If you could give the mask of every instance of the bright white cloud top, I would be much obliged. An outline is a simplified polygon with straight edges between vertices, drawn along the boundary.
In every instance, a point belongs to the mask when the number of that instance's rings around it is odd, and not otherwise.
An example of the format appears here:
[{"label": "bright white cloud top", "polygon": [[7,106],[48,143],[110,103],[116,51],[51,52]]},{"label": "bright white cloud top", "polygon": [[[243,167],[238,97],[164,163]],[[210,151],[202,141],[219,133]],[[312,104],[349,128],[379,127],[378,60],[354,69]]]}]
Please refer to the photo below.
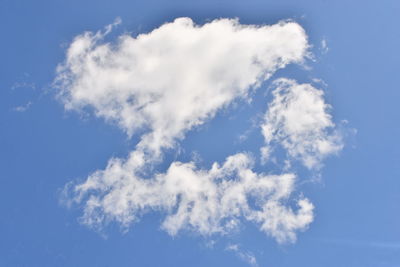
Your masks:
[{"label": "bright white cloud top", "polygon": [[250,89],[256,87],[278,69],[290,63],[300,63],[307,54],[307,37],[304,31],[298,24],[292,22],[260,27],[239,24],[238,20],[221,19],[198,27],[188,18],[179,18],[147,34],[142,34],[134,38],[129,35],[121,35],[115,43],[101,43],[104,33],[86,33],[75,38],[68,50],[65,64],[59,67],[59,80],[62,84],[62,98],[67,109],[79,110],[88,106],[93,107],[96,115],[115,122],[130,135],[140,129],[148,129],[148,133],[143,136],[138,148],[151,152],[159,153],[161,148],[172,147],[175,139],[183,137],[184,132],[212,117],[218,109],[224,107],[238,97],[246,97]]},{"label": "bright white cloud top", "polygon": [[[253,171],[254,159],[247,152],[228,156],[223,164],[214,163],[210,169],[199,168],[195,163],[173,162],[165,173],[154,173],[149,177],[143,177],[143,172],[162,159],[162,150],[174,148],[177,142],[185,137],[186,132],[214,117],[216,113],[237,99],[249,97],[250,91],[257,88],[277,70],[291,63],[301,64],[309,56],[307,36],[301,26],[294,22],[284,22],[270,26],[243,25],[233,19],[218,19],[200,26],[188,18],[179,18],[148,33],[136,36],[122,35],[113,43],[104,42],[104,33],[85,33],[76,37],[68,49],[65,62],[59,66],[56,81],[60,89],[59,96],[67,110],[81,111],[90,107],[95,115],[116,124],[130,136],[135,133],[142,133],[140,140],[127,159],[111,158],[105,170],[99,170],[90,175],[84,183],[70,187],[73,201],[83,203],[84,214],[81,221],[91,226],[99,227],[111,221],[116,221],[127,227],[147,211],[161,211],[167,215],[161,227],[173,236],[181,230],[187,229],[206,235],[227,233],[238,226],[243,219],[256,223],[260,229],[280,242],[294,242],[297,231],[306,229],[313,220],[313,205],[304,196],[294,200],[298,205],[295,209],[288,205],[290,196],[295,189],[296,174],[269,175]],[[262,148],[264,159],[272,152],[271,144],[277,143],[283,146],[291,158],[300,160],[309,168],[317,167],[325,156],[335,153],[342,148],[339,136],[333,133],[334,125],[329,114],[329,107],[324,101],[322,91],[308,84],[298,84],[293,80],[283,79],[278,82],[261,127],[266,143]]]}]

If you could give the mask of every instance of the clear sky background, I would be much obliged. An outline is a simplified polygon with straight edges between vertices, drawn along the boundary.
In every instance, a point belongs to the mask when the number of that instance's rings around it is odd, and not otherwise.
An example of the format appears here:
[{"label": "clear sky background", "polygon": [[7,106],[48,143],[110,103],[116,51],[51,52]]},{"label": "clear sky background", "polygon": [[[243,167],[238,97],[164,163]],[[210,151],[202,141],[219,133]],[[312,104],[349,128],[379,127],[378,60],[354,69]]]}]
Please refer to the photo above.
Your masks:
[{"label": "clear sky background", "polygon": [[[400,22],[400,1],[271,1],[265,0],[231,1],[136,1],[114,0],[80,1],[70,0],[36,1],[0,0],[0,90],[0,266],[250,266],[253,257],[259,266],[355,267],[400,266],[400,193],[399,100]],[[269,100],[271,81],[282,76],[295,79],[300,83],[309,83],[318,77],[327,85],[318,85],[325,91],[325,99],[332,107],[333,120],[344,133],[344,149],[336,156],[328,157],[319,173],[321,179],[315,179],[316,173],[300,168],[296,193],[305,195],[315,206],[313,221],[304,232],[298,232],[296,243],[281,243],[259,230],[255,224],[244,221],[239,231],[224,236],[216,235],[205,237],[193,231],[183,231],[172,237],[159,228],[165,216],[157,212],[147,213],[125,233],[114,221],[99,232],[78,222],[83,209],[80,204],[67,208],[60,203],[60,192],[69,181],[84,181],[91,172],[104,168],[111,157],[125,158],[139,140],[135,134],[131,139],[118,127],[94,116],[65,110],[61,102],[55,99],[56,90],[52,86],[58,64],[62,63],[67,49],[74,37],[86,31],[96,32],[120,17],[122,22],[111,34],[110,39],[128,31],[132,36],[147,32],[179,17],[189,17],[200,25],[218,18],[238,18],[241,24],[274,24],[282,20],[293,19],[305,29],[315,59],[306,61],[308,67],[291,65],[277,72],[253,94],[253,104],[239,102],[195,130],[188,133],[177,150],[167,152],[157,170],[164,171],[173,160],[188,162],[196,151],[203,168],[209,168],[212,162],[223,162],[227,156],[246,150],[257,152],[264,142],[259,129],[251,123],[264,111]],[[256,171],[268,172],[262,164],[256,164]],[[248,137],[244,141],[239,138],[244,134]]]}]

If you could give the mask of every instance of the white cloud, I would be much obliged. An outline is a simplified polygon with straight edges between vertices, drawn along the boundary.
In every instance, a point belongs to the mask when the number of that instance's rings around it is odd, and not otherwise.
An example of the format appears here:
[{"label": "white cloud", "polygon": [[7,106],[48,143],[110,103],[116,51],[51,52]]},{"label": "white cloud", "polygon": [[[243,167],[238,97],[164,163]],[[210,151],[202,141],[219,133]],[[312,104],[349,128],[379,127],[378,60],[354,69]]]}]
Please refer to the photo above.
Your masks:
[{"label": "white cloud", "polygon": [[[74,202],[84,203],[82,222],[93,227],[99,227],[111,221],[115,221],[126,227],[139,220],[145,212],[160,211],[166,215],[161,227],[171,235],[175,235],[184,229],[191,230],[203,235],[224,234],[236,229],[243,219],[259,224],[261,230],[281,242],[295,242],[297,231],[306,229],[313,219],[313,205],[303,196],[297,200],[298,208],[289,207],[289,198],[295,189],[295,175],[291,173],[278,175],[270,175],[254,172],[252,160],[248,154],[240,153],[228,157],[222,165],[214,163],[210,169],[200,169],[193,163],[173,162],[165,173],[150,173],[150,178],[144,178],[144,172],[161,157],[163,149],[173,148],[178,140],[183,139],[186,132],[210,119],[220,110],[239,98],[246,98],[252,89],[257,87],[277,70],[290,63],[300,63],[308,56],[307,36],[299,25],[293,22],[284,22],[270,26],[241,25],[237,20],[219,19],[201,26],[196,25],[188,18],[179,18],[158,28],[151,32],[134,37],[121,35],[115,43],[104,42],[104,35],[112,29],[107,27],[106,33],[85,33],[76,37],[68,49],[65,62],[58,67],[56,83],[60,89],[59,96],[67,110],[85,111],[88,107],[99,117],[119,125],[129,136],[137,132],[142,133],[140,141],[126,159],[114,158],[109,161],[107,167],[90,175],[85,182],[67,187]],[[277,140],[270,136],[267,142],[280,141],[287,129],[280,131],[270,119],[271,134],[278,134]],[[300,145],[292,141],[286,147],[295,151],[292,156],[303,155]],[[319,152],[330,150],[316,134]],[[276,99],[269,109],[281,108]],[[276,110],[272,112],[271,118],[280,113]]]},{"label": "white cloud", "polygon": [[82,110],[88,107],[93,109],[96,116],[115,122],[130,135],[141,129],[147,130],[136,149],[158,154],[162,148],[171,148],[176,140],[183,138],[186,131],[214,116],[217,111],[232,102],[235,98],[247,96],[250,89],[256,87],[278,69],[290,63],[301,63],[307,55],[308,44],[306,35],[301,26],[293,22],[284,22],[270,26],[243,25],[232,19],[219,19],[200,26],[194,24],[190,18],[179,18],[170,23],[167,23],[149,33],[139,35],[135,38],[129,35],[122,35],[113,44],[103,41],[104,33],[99,32],[95,34],[88,32],[76,37],[68,49],[65,62],[59,66],[56,83],[60,88],[60,98],[68,110]]},{"label": "white cloud", "polygon": [[252,266],[258,266],[257,260],[253,253],[252,253],[248,251],[244,251],[240,249],[238,244],[231,244],[226,247],[226,250],[231,251],[232,251],[240,258],[247,263]]},{"label": "white cloud", "polygon": [[309,84],[299,84],[292,80],[282,78],[274,82],[273,101],[268,105],[268,109],[265,115],[265,120],[262,126],[262,132],[265,138],[266,146],[261,149],[261,153],[266,161],[274,148],[272,146],[275,142],[283,147],[291,158],[299,160],[308,168],[319,168],[323,159],[327,156],[336,153],[342,149],[343,145],[340,133],[336,130],[330,114],[330,105],[324,102],[323,91],[316,88]]},{"label": "white cloud", "polygon": [[22,105],[14,107],[13,110],[17,112],[24,112],[30,108],[32,104],[32,103],[33,102],[29,101],[24,105]]},{"label": "white cloud", "polygon": [[323,54],[324,52],[324,54],[328,52],[329,51],[329,47],[328,46],[327,41],[326,39],[322,39],[321,44],[321,50]]},{"label": "white cloud", "polygon": [[[98,227],[110,221],[117,221],[126,227],[139,219],[141,215],[148,211],[161,211],[167,215],[162,224],[162,228],[172,235],[176,235],[180,230],[187,229],[208,236],[217,233],[224,234],[236,229],[242,219],[257,223],[262,231],[271,236],[281,243],[295,241],[295,231],[303,230],[313,221],[313,206],[307,199],[301,198],[297,201],[299,208],[296,212],[285,204],[294,189],[295,174],[269,175],[252,172],[253,161],[250,156],[246,154],[240,153],[235,155],[228,157],[222,166],[215,162],[209,170],[199,169],[192,163],[173,162],[165,173],[160,173],[151,179],[140,178],[139,173],[135,173],[133,169],[126,166],[131,163],[116,159],[110,162],[105,170],[95,172],[83,183],[72,188],[75,202],[85,202],[83,222],[94,227]],[[251,199],[256,202],[250,205]]]}]

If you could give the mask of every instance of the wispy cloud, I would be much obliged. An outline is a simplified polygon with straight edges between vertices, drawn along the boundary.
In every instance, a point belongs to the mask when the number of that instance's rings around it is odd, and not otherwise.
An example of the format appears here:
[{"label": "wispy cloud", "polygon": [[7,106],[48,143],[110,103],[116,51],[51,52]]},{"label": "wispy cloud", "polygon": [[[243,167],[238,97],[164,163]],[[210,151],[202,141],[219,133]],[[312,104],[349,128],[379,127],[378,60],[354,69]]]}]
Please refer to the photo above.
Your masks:
[{"label": "wispy cloud", "polygon": [[321,51],[324,55],[325,54],[329,51],[328,43],[326,39],[324,39],[326,38],[322,39],[321,44]]},{"label": "wispy cloud", "polygon": [[336,129],[329,112],[332,107],[324,101],[323,91],[309,84],[299,84],[293,80],[283,78],[274,81],[273,99],[268,107],[262,127],[262,131],[266,144],[261,150],[264,161],[267,161],[273,149],[273,145],[277,144],[283,147],[286,151],[290,159],[295,159],[301,161],[307,168],[311,169],[320,168],[322,160],[329,155],[335,154],[340,151],[343,147],[342,137],[340,132]]},{"label": "wispy cloud", "polygon": [[37,89],[36,88],[36,87],[35,83],[31,82],[16,82],[11,86],[11,90],[15,90],[21,88]]},{"label": "wispy cloud", "polygon": [[24,105],[21,105],[13,108],[13,111],[20,112],[24,112],[30,108],[32,104],[32,102],[30,101]]},{"label": "wispy cloud", "polygon": [[259,266],[257,262],[257,260],[253,253],[248,251],[241,250],[238,244],[230,244],[232,245],[228,245],[226,248],[227,251],[231,251],[235,253],[239,258],[246,262],[250,265],[255,267]]},{"label": "wispy cloud", "polygon": [[[313,219],[313,205],[305,198],[300,198],[297,202],[297,211],[284,205],[286,201],[294,189],[295,175],[291,174],[273,175],[260,174],[252,171],[253,162],[249,155],[241,153],[227,158],[222,166],[215,162],[209,170],[199,169],[192,163],[173,162],[166,173],[157,173],[153,179],[140,178],[139,168],[130,169],[127,165],[136,163],[117,159],[112,160],[105,170],[95,172],[83,183],[67,189],[72,191],[74,196],[73,201],[80,202],[85,199],[83,222],[96,228],[107,222],[115,220],[126,226],[138,220],[143,213],[149,210],[161,210],[168,215],[162,224],[162,228],[172,235],[176,235],[181,229],[189,229],[206,236],[217,233],[226,234],[238,227],[242,219],[254,222],[260,225],[260,229],[281,243],[288,242],[294,242],[296,238],[296,231],[305,229]],[[249,204],[250,198],[257,199],[256,208]]]}]

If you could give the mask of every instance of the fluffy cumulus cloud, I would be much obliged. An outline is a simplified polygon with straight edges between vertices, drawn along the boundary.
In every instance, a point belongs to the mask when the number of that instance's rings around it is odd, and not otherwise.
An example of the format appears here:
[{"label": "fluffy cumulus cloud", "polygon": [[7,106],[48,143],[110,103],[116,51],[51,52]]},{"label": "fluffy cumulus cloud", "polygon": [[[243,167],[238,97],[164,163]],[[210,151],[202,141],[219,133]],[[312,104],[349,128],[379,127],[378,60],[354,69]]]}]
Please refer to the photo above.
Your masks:
[{"label": "fluffy cumulus cloud", "polygon": [[[80,202],[83,196],[89,194],[85,204],[83,222],[93,226],[101,226],[104,222],[117,221],[126,226],[139,219],[139,216],[148,210],[158,210],[166,213],[166,217],[161,227],[173,236],[183,229],[193,230],[203,235],[210,235],[216,233],[224,234],[236,228],[242,218],[260,224],[260,229],[280,242],[295,241],[295,231],[305,229],[313,219],[313,206],[307,199],[302,198],[297,201],[298,210],[294,211],[285,205],[294,188],[295,175],[290,173],[281,175],[269,175],[252,172],[253,159],[247,154],[240,153],[228,157],[222,166],[215,162],[209,170],[199,169],[192,163],[173,162],[165,173],[157,174],[151,179],[141,178],[134,168],[126,166],[127,162],[116,160],[111,161],[105,170],[95,172],[83,183],[74,187],[75,195],[75,201]],[[255,199],[255,204],[249,201]]]},{"label": "fluffy cumulus cloud", "polygon": [[325,101],[323,97],[323,91],[314,87],[309,84],[299,84],[293,80],[283,78],[274,81],[273,101],[269,104],[262,127],[262,131],[267,145],[261,149],[264,159],[267,160],[272,150],[272,144],[279,144],[285,149],[291,158],[299,160],[308,168],[319,168],[322,160],[327,156],[336,153],[342,149],[343,145],[340,133],[336,130],[329,111],[331,107]]},{"label": "fluffy cumulus cloud", "polygon": [[[68,48],[65,61],[58,68],[56,83],[59,88],[59,97],[67,110],[85,111],[89,110],[98,116],[121,127],[129,135],[140,133],[140,140],[126,159],[116,158],[110,159],[105,169],[93,172],[84,183],[68,185],[66,189],[72,202],[83,204],[82,222],[90,226],[100,228],[109,222],[117,221],[125,228],[138,221],[143,214],[150,211],[158,211],[165,215],[161,227],[173,236],[183,230],[191,230],[202,235],[225,234],[237,228],[243,220],[254,222],[261,230],[281,243],[295,241],[297,231],[305,230],[313,220],[313,206],[306,197],[292,198],[296,183],[296,175],[292,172],[275,175],[254,172],[254,159],[247,153],[238,153],[227,157],[223,163],[215,163],[209,168],[198,167],[194,162],[172,162],[165,172],[152,173],[150,167],[162,159],[163,150],[174,148],[177,142],[184,138],[186,132],[212,118],[219,111],[237,99],[246,98],[277,70],[291,63],[302,63],[308,56],[307,36],[301,26],[294,22],[284,22],[269,26],[243,25],[232,19],[218,19],[200,26],[188,18],[179,18],[148,33],[135,36],[123,35],[113,42],[104,42],[104,36],[111,30],[110,26],[105,32],[85,33],[76,37]],[[292,158],[300,158],[308,167],[314,167],[327,155],[339,150],[340,146],[334,136],[326,132],[334,126],[328,113],[330,107],[324,103],[322,92],[309,85],[300,85],[290,80],[279,80],[274,95],[274,100],[269,104],[262,130],[266,141],[263,151],[273,151],[270,147],[274,142],[282,144]]]},{"label": "fluffy cumulus cloud", "polygon": [[97,116],[116,123],[130,135],[139,130],[147,131],[137,148],[152,153],[159,153],[160,149],[172,147],[176,139],[182,138],[186,131],[212,117],[220,109],[226,106],[236,98],[247,96],[250,89],[256,87],[278,69],[290,63],[301,62],[307,54],[307,37],[302,27],[292,21],[269,26],[241,25],[237,20],[229,19],[216,20],[201,26],[196,26],[190,18],[179,18],[172,22],[165,24],[149,33],[133,37],[129,35],[122,35],[113,43],[102,42],[105,34],[100,32],[95,34],[88,32],[76,37],[68,49],[65,63],[59,66],[57,84],[61,88],[60,95],[66,109],[81,110],[89,106]]}]

